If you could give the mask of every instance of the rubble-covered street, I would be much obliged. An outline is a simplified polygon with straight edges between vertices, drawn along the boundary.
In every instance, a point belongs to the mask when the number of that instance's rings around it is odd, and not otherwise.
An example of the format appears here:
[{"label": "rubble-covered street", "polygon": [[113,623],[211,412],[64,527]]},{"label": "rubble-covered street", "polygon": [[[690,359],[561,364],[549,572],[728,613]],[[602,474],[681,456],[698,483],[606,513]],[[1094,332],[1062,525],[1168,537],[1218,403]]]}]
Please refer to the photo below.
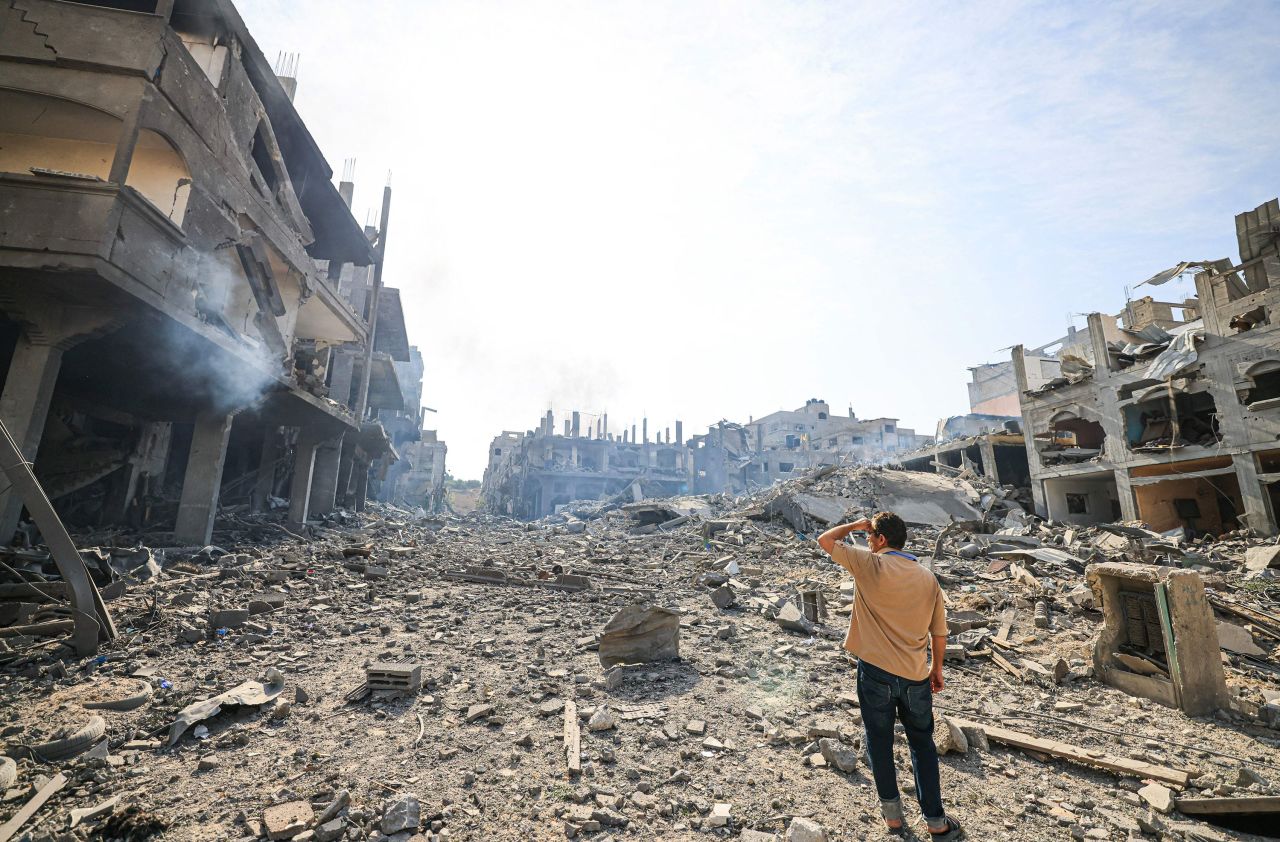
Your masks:
[{"label": "rubble-covered street", "polygon": [[[1005,490],[901,471],[826,468],[753,497],[716,496],[629,504],[590,503],[530,524],[482,516],[424,518],[390,506],[333,515],[308,538],[291,535],[268,515],[230,517],[207,548],[147,548],[122,534],[79,535],[120,632],[94,657],[78,658],[58,639],[6,638],[0,713],[17,774],[4,797],[9,812],[37,793],[53,793],[20,830],[34,839],[668,839],[697,838],[876,839],[883,835],[865,762],[850,660],[840,647],[853,583],[816,548],[812,528],[897,501],[916,500],[911,551],[932,562],[946,593],[951,637],[937,729],[948,805],[976,839],[1251,839],[1179,809],[1184,800],[1280,797],[1276,580],[1247,569],[1278,554],[1274,544],[1240,536],[1191,544],[1130,528],[1063,528],[1006,510]],[[1157,562],[1199,572],[1218,611],[1233,712],[1193,717],[1102,684],[1094,675],[1092,646],[1102,618],[1082,570],[1101,561]],[[65,615],[30,587],[32,622]],[[629,607],[631,626],[601,637],[612,616]],[[908,814],[919,839],[925,831],[911,803]],[[41,570],[39,552],[30,552],[23,567]],[[899,742],[900,778],[910,767]],[[192,706],[236,689],[216,705]],[[816,625],[805,613],[826,606]]]}]

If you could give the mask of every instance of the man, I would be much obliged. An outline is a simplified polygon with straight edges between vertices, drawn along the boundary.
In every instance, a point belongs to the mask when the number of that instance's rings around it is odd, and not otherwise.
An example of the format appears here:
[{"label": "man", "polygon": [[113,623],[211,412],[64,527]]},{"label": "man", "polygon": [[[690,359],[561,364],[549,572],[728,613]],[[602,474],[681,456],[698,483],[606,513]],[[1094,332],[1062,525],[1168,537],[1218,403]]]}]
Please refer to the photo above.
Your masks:
[{"label": "man", "polygon": [[[943,690],[943,662],[947,633],[943,595],[934,575],[903,550],[908,534],[903,520],[892,512],[881,512],[868,519],[834,527],[817,538],[821,547],[856,579],[854,606],[844,648],[858,657],[857,690],[865,729],[867,753],[886,825],[895,832],[905,828],[892,748],[895,716],[902,721],[910,748],[918,802],[933,840],[947,842],[961,838],[964,833],[957,821],[945,815],[941,797],[938,757],[933,738],[932,694]],[[854,531],[866,532],[869,550],[845,543],[844,538]]]}]

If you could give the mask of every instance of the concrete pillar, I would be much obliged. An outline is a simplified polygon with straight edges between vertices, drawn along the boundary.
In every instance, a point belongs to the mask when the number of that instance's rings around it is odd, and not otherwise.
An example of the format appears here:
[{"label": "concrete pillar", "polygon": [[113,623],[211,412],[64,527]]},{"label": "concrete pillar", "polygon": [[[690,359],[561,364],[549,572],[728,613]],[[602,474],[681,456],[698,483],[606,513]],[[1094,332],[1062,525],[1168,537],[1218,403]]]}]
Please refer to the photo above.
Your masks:
[{"label": "concrete pillar", "polygon": [[581,433],[580,423],[581,419],[579,411],[573,411],[571,417],[571,435],[575,438],[579,437]]},{"label": "concrete pillar", "polygon": [[[18,339],[0,400],[0,417],[26,461],[34,463],[39,447],[62,361],[63,349],[56,345],[30,342],[25,336]],[[0,543],[9,543],[17,527],[23,504],[22,500],[10,491],[7,482],[4,490],[0,492]]]},{"label": "concrete pillar", "polygon": [[210,541],[217,508],[228,440],[234,415],[219,413],[201,413],[195,420],[174,533],[175,540],[180,544],[207,545]]},{"label": "concrete pillar", "polygon": [[1270,508],[1268,496],[1265,489],[1259,481],[1256,461],[1253,453],[1242,453],[1233,455],[1233,463],[1244,507],[1243,518],[1243,525],[1256,530],[1263,535],[1274,535],[1276,531],[1275,515]]},{"label": "concrete pillar", "polygon": [[1088,317],[1088,325],[1090,333],[1090,341],[1094,357],[1095,372],[1094,377],[1095,381],[1102,379],[1102,373],[1111,371],[1110,358],[1107,348],[1107,342],[1103,327],[1103,316],[1099,313],[1091,313]]},{"label": "concrete pillar", "polygon": [[317,450],[322,440],[319,431],[312,427],[302,427],[295,448],[292,482],[290,490],[288,523],[293,526],[304,526],[310,513],[310,500],[316,455]]},{"label": "concrete pillar", "polygon": [[331,355],[328,372],[329,396],[350,409],[353,405],[351,392],[354,376],[356,357],[354,353],[346,349],[335,349]]},{"label": "concrete pillar", "polygon": [[274,492],[275,469],[279,454],[277,427],[269,425],[264,431],[254,487],[251,498],[251,512],[261,512],[268,510],[268,499]]},{"label": "concrete pillar", "polygon": [[607,473],[609,469],[609,462],[610,448],[604,445],[601,449],[601,473]]},{"label": "concrete pillar", "polygon": [[676,444],[680,445],[684,444],[682,421],[678,420],[675,423],[675,432]]},{"label": "concrete pillar", "polygon": [[638,443],[637,434],[637,428],[635,424],[632,424],[630,432],[630,440],[632,444]]},{"label": "concrete pillar", "polygon": [[602,423],[602,433],[606,438],[608,435],[608,417],[607,412],[603,414]]},{"label": "concrete pillar", "polygon": [[984,436],[979,439],[978,445],[982,463],[983,474],[994,483],[999,485],[1000,481],[996,459],[995,448],[989,436]]},{"label": "concrete pillar", "polygon": [[353,506],[353,498],[352,479],[354,467],[354,446],[348,446],[343,448],[339,463],[337,482],[338,493],[335,504],[339,506],[348,507]]},{"label": "concrete pillar", "polygon": [[647,417],[642,419],[642,439],[643,443],[648,444],[649,442],[648,430]]},{"label": "concrete pillar", "polygon": [[339,436],[322,442],[316,452],[312,481],[310,511],[316,515],[324,515],[335,509],[339,480],[343,435]]},{"label": "concrete pillar", "polygon": [[363,460],[355,460],[352,467],[353,499],[353,507],[356,512],[364,512],[366,502],[369,476],[370,462]]},{"label": "concrete pillar", "polygon": [[1033,496],[1033,501],[1036,514],[1043,518],[1048,518],[1048,509],[1046,492],[1044,486],[1046,481],[1033,478],[1030,483]]},{"label": "concrete pillar", "polygon": [[571,433],[571,422],[569,419],[565,419],[563,423],[564,435],[565,437],[569,437]]},{"label": "concrete pillar", "polygon": [[571,445],[570,454],[570,463],[572,467],[577,468],[579,465],[579,453],[577,445]]},{"label": "concrete pillar", "polygon": [[1132,521],[1140,519],[1140,514],[1137,507],[1136,498],[1127,468],[1118,468],[1113,473],[1115,479],[1122,521]]}]

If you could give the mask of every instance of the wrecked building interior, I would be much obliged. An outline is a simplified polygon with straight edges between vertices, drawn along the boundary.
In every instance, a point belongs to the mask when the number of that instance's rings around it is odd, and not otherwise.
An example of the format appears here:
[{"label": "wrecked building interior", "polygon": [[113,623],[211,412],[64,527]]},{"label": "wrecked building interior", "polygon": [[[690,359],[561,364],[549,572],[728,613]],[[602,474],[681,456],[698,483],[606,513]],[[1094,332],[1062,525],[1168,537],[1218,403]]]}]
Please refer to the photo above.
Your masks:
[{"label": "wrecked building interior", "polygon": [[1149,296],[1132,302],[1117,316],[1089,315],[1089,348],[1078,356],[1075,373],[1035,386],[1026,374],[1025,353],[1016,348],[1012,362],[1018,373],[1033,493],[1041,514],[1079,524],[1140,520],[1160,531],[1183,529],[1190,536],[1217,535],[1243,527],[1268,535],[1276,533],[1275,485],[1276,421],[1271,415],[1280,345],[1269,325],[1269,311],[1278,299],[1270,285],[1279,265],[1268,233],[1277,214],[1275,200],[1236,217],[1240,264],[1222,260],[1180,265],[1172,272],[1194,272],[1196,299],[1164,303]]},{"label": "wrecked building interior", "polygon": [[578,500],[603,500],[620,496],[636,502],[650,497],[670,497],[686,493],[691,487],[692,460],[688,448],[681,443],[683,423],[675,420],[673,440],[671,427],[656,431],[651,440],[647,418],[616,435],[610,431],[607,412],[594,417],[594,424],[579,411],[573,411],[558,431],[554,411],[548,409],[537,430],[520,433],[504,432],[493,440],[482,482],[482,492],[487,508],[494,513],[532,520],[554,513],[558,507]]},{"label": "wrecked building interior", "polygon": [[[0,842],[235,840],[450,842],[526,839],[829,842],[878,838],[884,832],[846,633],[865,585],[839,569],[815,539],[831,527],[892,509],[909,530],[899,552],[931,571],[945,602],[945,684],[931,710],[947,812],[961,817],[971,839],[1247,842],[1280,838],[1280,330],[1280,202],[1273,200],[1235,218],[1240,259],[1181,263],[1144,284],[1194,274],[1196,298],[1141,296],[1043,346],[1014,347],[1009,360],[969,368],[969,408],[922,436],[893,417],[860,418],[813,397],[799,408],[713,424],[686,439],[683,421],[651,430],[648,417],[613,429],[607,413],[545,411],[534,430],[504,430],[489,442],[477,511],[450,506],[447,449],[424,383],[445,365],[413,331],[413,288],[386,285],[391,184],[371,225],[356,221],[354,159],[337,178],[295,104],[296,61],[269,63],[231,0],[0,0],[0,687]],[[908,799],[908,838],[927,838],[926,821]]]}]

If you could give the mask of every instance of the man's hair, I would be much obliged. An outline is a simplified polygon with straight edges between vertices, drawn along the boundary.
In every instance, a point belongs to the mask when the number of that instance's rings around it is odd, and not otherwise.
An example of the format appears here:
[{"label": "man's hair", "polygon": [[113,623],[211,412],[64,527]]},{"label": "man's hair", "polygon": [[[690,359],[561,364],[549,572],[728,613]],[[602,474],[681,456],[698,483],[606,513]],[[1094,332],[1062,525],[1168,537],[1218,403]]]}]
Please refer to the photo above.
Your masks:
[{"label": "man's hair", "polygon": [[895,513],[884,511],[875,514],[871,519],[872,528],[874,532],[884,538],[890,548],[901,550],[905,545],[907,538],[907,528],[902,519]]}]

